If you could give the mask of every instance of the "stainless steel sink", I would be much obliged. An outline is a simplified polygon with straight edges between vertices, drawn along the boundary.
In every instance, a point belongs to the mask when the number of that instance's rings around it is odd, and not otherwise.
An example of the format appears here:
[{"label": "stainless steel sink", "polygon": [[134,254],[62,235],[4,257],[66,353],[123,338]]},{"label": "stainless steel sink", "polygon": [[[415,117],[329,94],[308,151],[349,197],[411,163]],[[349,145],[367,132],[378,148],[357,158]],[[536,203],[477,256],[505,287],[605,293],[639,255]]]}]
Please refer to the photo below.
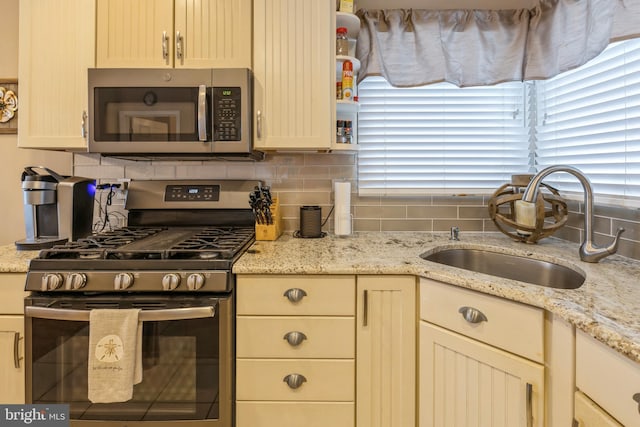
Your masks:
[{"label": "stainless steel sink", "polygon": [[585,277],[582,273],[565,266],[541,260],[525,257],[478,249],[456,248],[449,248],[430,253],[421,254],[421,258],[430,261],[480,273],[552,288],[563,289],[577,289],[584,283]]}]

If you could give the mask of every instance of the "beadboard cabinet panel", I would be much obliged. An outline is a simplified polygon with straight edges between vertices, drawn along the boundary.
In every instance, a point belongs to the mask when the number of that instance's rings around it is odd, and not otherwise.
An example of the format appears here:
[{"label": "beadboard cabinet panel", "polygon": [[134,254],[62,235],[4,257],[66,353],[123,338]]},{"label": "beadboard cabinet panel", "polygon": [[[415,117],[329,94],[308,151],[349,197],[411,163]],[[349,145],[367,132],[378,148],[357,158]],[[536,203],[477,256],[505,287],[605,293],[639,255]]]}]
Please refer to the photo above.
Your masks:
[{"label": "beadboard cabinet panel", "polygon": [[412,276],[358,276],[357,281],[358,296],[356,321],[357,325],[356,335],[357,343],[356,359],[357,363],[357,393],[356,406],[358,427],[390,427],[415,425],[416,399],[415,389],[416,385],[416,279]]},{"label": "beadboard cabinet panel", "polygon": [[318,0],[295,1],[291,0],[254,0],[254,73],[255,147],[264,150],[291,149],[321,150],[330,148],[335,126],[335,61],[334,57],[335,35],[335,5],[332,1]]},{"label": "beadboard cabinet panel", "polygon": [[98,0],[97,27],[97,66],[104,68],[235,68],[251,68],[252,0],[141,0],[133,2],[126,0]]},{"label": "beadboard cabinet panel", "polygon": [[18,123],[18,147],[59,150],[82,151],[87,149],[86,135],[88,130],[87,115],[88,90],[87,69],[95,66],[95,0],[62,0],[58,1],[20,0],[19,9],[19,47],[20,119]]},{"label": "beadboard cabinet panel", "polygon": [[481,426],[504,427],[544,426],[544,366],[423,321],[420,326],[420,353],[421,357],[420,380],[420,427]]}]

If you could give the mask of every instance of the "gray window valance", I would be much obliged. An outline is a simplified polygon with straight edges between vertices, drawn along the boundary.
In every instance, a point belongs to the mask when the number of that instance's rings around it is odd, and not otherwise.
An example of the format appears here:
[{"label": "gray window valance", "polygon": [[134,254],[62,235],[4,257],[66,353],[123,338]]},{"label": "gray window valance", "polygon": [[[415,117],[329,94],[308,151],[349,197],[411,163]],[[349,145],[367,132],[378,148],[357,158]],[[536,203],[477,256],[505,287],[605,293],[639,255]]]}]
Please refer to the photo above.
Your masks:
[{"label": "gray window valance", "polygon": [[358,39],[356,54],[361,63],[358,81],[370,75],[382,75],[392,86],[409,87],[444,81],[463,87],[495,84],[500,82],[550,78],[564,71],[578,67],[598,55],[611,41],[638,36],[640,32],[640,0],[542,0],[533,9],[503,10],[419,10],[415,9],[359,10],[361,29]]}]

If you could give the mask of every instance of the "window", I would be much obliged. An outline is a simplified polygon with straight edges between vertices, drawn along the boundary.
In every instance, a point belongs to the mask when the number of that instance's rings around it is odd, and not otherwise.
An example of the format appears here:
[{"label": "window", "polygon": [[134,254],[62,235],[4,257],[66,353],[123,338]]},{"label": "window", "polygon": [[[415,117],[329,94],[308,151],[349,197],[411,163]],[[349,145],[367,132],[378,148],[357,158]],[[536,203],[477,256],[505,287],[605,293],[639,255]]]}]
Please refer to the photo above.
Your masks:
[{"label": "window", "polygon": [[[595,193],[623,198],[640,198],[640,38],[610,45],[602,54],[584,66],[562,74],[547,81],[535,83],[538,108],[537,116],[535,158],[538,169],[555,164],[571,164],[585,173],[592,183]],[[578,181],[566,174],[552,174],[546,181],[564,190],[583,192]]]},{"label": "window", "polygon": [[[381,78],[367,78],[358,87],[361,106],[359,117],[359,190],[361,194],[397,195],[436,193],[490,193],[505,182],[509,182],[512,174],[526,173],[553,164],[569,164],[582,170],[591,179],[596,193],[622,198],[640,198],[640,40],[631,40],[611,45],[603,54],[584,66],[545,81],[523,83],[517,82],[477,88],[459,88],[445,83],[415,88],[393,88]],[[554,174],[545,180],[566,191],[582,191],[578,181],[568,174]]]},{"label": "window", "polygon": [[443,83],[414,88],[393,88],[382,78],[369,78],[359,84],[358,93],[361,105],[358,122],[359,159],[358,164],[359,190],[361,194],[408,194],[476,192],[489,192],[510,179],[512,174],[526,172],[529,168],[529,143],[525,104],[525,86],[521,83],[507,83],[494,86],[462,89],[447,83]]}]

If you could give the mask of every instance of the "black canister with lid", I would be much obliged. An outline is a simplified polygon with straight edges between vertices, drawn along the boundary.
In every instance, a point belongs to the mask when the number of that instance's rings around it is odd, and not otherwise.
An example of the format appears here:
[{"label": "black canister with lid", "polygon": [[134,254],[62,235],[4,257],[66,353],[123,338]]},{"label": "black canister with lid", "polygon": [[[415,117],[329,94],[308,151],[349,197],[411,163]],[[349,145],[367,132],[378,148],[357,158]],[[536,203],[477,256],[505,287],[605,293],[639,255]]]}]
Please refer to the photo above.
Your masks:
[{"label": "black canister with lid", "polygon": [[322,225],[321,216],[321,208],[318,206],[302,206],[300,209],[300,230],[296,233],[296,237],[307,238],[316,238],[323,237],[324,235],[321,230]]}]

